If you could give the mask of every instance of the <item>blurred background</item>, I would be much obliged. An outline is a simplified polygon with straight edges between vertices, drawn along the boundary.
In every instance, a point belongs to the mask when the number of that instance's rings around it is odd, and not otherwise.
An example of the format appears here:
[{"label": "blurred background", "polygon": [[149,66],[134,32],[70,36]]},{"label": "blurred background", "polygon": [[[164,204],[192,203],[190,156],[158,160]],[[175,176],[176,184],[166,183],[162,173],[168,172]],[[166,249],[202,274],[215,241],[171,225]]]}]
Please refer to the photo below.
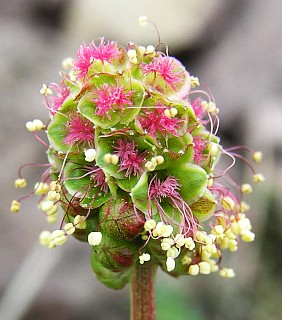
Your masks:
[{"label": "blurred background", "polygon": [[[143,30],[137,24],[138,16],[145,15],[157,24],[162,41],[168,44],[170,53],[180,59],[192,75],[199,77],[202,84],[207,84],[212,92],[220,109],[222,145],[246,144],[264,153],[264,161],[257,170],[266,176],[266,182],[256,187],[255,193],[247,198],[252,206],[250,214],[257,240],[252,244],[242,243],[237,253],[225,256],[225,265],[234,267],[237,276],[232,279],[222,279],[217,275],[181,278],[177,280],[159,272],[157,287],[158,320],[206,320],[217,320],[280,319],[282,312],[282,257],[281,253],[282,227],[282,130],[282,2],[278,0],[200,0],[118,0],[0,0],[0,7],[0,142],[2,150],[0,172],[1,179],[0,268],[0,319],[7,320],[85,320],[89,319],[106,320],[123,320],[129,318],[129,301],[128,288],[116,292],[105,287],[97,281],[90,268],[88,246],[72,239],[63,247],[51,251],[38,246],[38,233],[47,227],[44,217],[37,211],[35,202],[28,200],[18,214],[9,214],[10,201],[23,195],[13,187],[19,165],[31,162],[45,163],[44,149],[25,128],[25,123],[35,118],[47,119],[48,113],[42,105],[42,98],[39,93],[42,83],[58,82],[62,59],[70,56],[75,57],[76,50],[81,43],[104,36],[110,40],[117,40],[125,45],[130,41],[145,45],[158,43],[157,34],[152,25]],[[35,182],[40,176],[40,171],[26,169],[27,181]],[[237,173],[238,181],[245,182],[252,177],[239,166]]]}]

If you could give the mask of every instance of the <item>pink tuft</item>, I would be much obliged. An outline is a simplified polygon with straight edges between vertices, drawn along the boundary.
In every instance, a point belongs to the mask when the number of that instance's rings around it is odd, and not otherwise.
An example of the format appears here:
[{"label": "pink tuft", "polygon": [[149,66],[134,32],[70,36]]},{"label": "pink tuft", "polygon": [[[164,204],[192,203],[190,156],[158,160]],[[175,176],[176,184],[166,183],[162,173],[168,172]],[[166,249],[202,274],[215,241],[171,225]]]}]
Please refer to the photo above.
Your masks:
[{"label": "pink tuft", "polygon": [[175,63],[178,61],[171,57],[161,56],[154,58],[151,63],[147,64],[143,64],[142,63],[141,68],[144,74],[147,75],[151,73],[154,73],[158,75],[169,85],[175,90],[176,90],[175,84],[181,83],[183,81],[182,76],[182,70],[179,70],[179,66]]},{"label": "pink tuft", "polygon": [[59,110],[62,105],[67,97],[70,95],[70,89],[63,83],[62,82],[60,87],[57,83],[53,83],[49,85],[49,88],[56,92],[57,94],[50,97],[49,96],[48,102],[49,106],[48,107],[52,115],[54,115],[55,114],[57,110]]},{"label": "pink tuft", "polygon": [[205,154],[204,156],[203,151],[206,147],[207,142],[204,140],[203,140],[201,136],[195,136],[194,138],[193,136],[193,140],[194,156],[194,162],[198,165],[200,165],[203,160],[205,159]]},{"label": "pink tuft", "polygon": [[166,109],[159,104],[157,104],[152,113],[149,109],[145,109],[144,112],[145,114],[140,116],[138,119],[142,128],[153,137],[155,138],[157,134],[158,133],[159,133],[164,136],[168,134],[170,134],[177,137],[179,134],[177,130],[177,128],[182,121],[182,120],[176,117],[170,118],[168,118],[164,113],[164,109]]},{"label": "pink tuft", "polygon": [[102,169],[101,168],[97,168],[97,169],[93,171],[92,175],[94,182],[94,186],[96,187],[100,187],[100,191],[107,193],[109,189],[108,184],[106,180],[106,177]]},{"label": "pink tuft", "polygon": [[145,157],[145,153],[141,153],[140,155],[139,151],[135,148],[134,140],[133,142],[129,142],[119,139],[117,142],[118,146],[112,148],[116,149],[115,154],[119,155],[120,162],[118,171],[122,171],[126,170],[125,176],[127,177],[131,175],[132,173],[135,177],[138,173],[142,173],[142,167],[141,167],[144,162]]},{"label": "pink tuft", "polygon": [[103,63],[106,61],[108,62],[113,59],[117,59],[121,56],[121,52],[118,47],[117,42],[112,41],[112,42],[105,43],[104,38],[100,38],[100,43],[97,47],[93,41],[91,44],[91,50],[92,56],[94,59],[102,61]]},{"label": "pink tuft", "polygon": [[96,104],[96,108],[95,114],[103,117],[106,113],[107,119],[111,119],[109,112],[113,111],[117,108],[124,111],[124,105],[132,106],[132,101],[128,99],[132,96],[132,91],[125,93],[125,89],[119,86],[115,87],[112,83],[109,87],[109,85],[104,83],[101,89],[95,88],[94,93],[97,97],[91,100]]},{"label": "pink tuft", "polygon": [[194,111],[197,118],[201,120],[205,116],[207,112],[204,109],[201,104],[203,100],[201,98],[197,98],[189,103],[191,104],[191,105]]},{"label": "pink tuft", "polygon": [[79,48],[77,52],[77,60],[73,62],[74,66],[74,68],[78,73],[77,77],[78,79],[86,77],[88,73],[89,67],[91,66],[93,59],[92,50],[91,46],[87,46],[84,44],[82,44]]},{"label": "pink tuft", "polygon": [[63,141],[65,144],[72,145],[75,143],[82,144],[82,147],[83,146],[87,145],[92,146],[94,141],[94,132],[93,123],[92,123],[87,119],[83,118],[80,114],[75,113],[71,119],[67,122],[66,127],[67,134]]}]

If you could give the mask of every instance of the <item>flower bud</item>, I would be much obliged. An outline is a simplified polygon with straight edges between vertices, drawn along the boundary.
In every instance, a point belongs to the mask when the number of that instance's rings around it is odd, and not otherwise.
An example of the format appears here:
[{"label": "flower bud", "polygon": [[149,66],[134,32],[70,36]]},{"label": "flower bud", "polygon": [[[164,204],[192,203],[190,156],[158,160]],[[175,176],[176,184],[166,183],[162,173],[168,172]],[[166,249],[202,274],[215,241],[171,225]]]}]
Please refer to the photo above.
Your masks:
[{"label": "flower bud", "polygon": [[115,199],[104,205],[100,211],[100,221],[102,221],[101,227],[106,232],[117,238],[127,240],[132,240],[136,238],[141,232],[144,226],[145,220],[144,214],[139,210],[134,208],[129,198],[120,196]]}]

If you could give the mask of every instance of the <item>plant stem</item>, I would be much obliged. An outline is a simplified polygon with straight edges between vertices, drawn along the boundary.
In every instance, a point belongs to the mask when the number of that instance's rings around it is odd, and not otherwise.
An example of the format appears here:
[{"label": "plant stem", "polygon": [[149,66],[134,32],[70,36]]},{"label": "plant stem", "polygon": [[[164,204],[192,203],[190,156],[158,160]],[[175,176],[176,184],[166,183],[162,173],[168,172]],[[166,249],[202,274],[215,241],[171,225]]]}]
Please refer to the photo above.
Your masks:
[{"label": "plant stem", "polygon": [[152,263],[150,261],[146,262],[142,265],[138,261],[133,268],[132,276],[131,281],[131,320],[155,320],[155,285],[156,273],[157,267]]}]

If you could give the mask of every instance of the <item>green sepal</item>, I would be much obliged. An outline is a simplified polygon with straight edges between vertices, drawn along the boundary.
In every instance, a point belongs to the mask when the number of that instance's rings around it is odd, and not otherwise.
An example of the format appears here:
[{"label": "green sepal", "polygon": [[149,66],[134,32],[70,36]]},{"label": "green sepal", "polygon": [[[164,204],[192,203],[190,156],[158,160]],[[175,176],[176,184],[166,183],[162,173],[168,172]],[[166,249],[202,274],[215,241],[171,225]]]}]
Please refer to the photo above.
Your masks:
[{"label": "green sepal", "polygon": [[97,279],[102,283],[108,287],[114,289],[120,289],[122,288],[129,282],[131,274],[131,269],[127,269],[124,271],[118,272],[114,272],[109,270],[103,266],[101,262],[99,262],[99,258],[96,251],[92,251],[90,256],[90,260],[92,269],[96,275]]},{"label": "green sepal", "polygon": [[101,243],[97,246],[93,247],[93,251],[98,260],[102,265],[105,268],[109,270],[114,272],[118,272],[123,271],[129,268],[134,264],[138,257],[138,244],[137,242],[122,240],[109,236],[106,231],[102,233],[103,235]]},{"label": "green sepal", "polygon": [[101,168],[103,168],[103,171],[109,175],[117,179],[124,179],[125,177],[124,173],[122,172],[118,172],[118,165],[109,164],[105,162],[104,158],[106,154],[112,154],[114,150],[113,149],[113,145],[115,141],[114,138],[110,137],[101,137],[98,129],[96,129],[95,131],[95,135],[96,157],[96,161],[97,165]]},{"label": "green sepal", "polygon": [[203,222],[209,219],[213,214],[215,210],[217,204],[214,196],[210,191],[211,190],[206,189],[204,193],[199,200],[198,200],[190,205],[190,207],[193,213],[193,215],[197,218],[199,222]]},{"label": "green sepal", "polygon": [[65,183],[65,187],[68,193],[73,196],[81,199],[80,205],[84,208],[89,208],[90,206],[93,208],[99,207],[106,202],[111,198],[111,193],[106,193],[100,190],[100,186],[94,186],[95,182],[91,179],[91,175],[85,175],[86,171],[84,170],[82,166],[76,163],[68,162],[65,166],[64,172],[64,176],[66,177]]},{"label": "green sepal", "polygon": [[[141,176],[138,182],[131,191],[131,197],[135,207],[139,209],[141,211],[146,214],[149,210],[148,193],[148,173],[144,172]],[[156,205],[152,202],[150,205],[151,214],[153,214],[157,212]]]},{"label": "green sepal", "polygon": [[139,180],[139,176],[134,176],[132,175],[124,179],[120,179],[116,180],[116,185],[117,183],[118,187],[127,192],[130,192],[136,185]]},{"label": "green sepal", "polygon": [[85,96],[83,96],[80,100],[78,104],[78,111],[89,120],[96,126],[98,126],[104,129],[108,129],[112,127],[120,121],[121,117],[119,112],[109,111],[109,117],[108,119],[107,115],[102,116],[98,115],[95,115],[95,111],[96,107],[95,103],[89,100],[89,97]]},{"label": "green sepal", "polygon": [[76,112],[76,101],[75,103],[72,97],[66,99],[59,111],[61,112],[57,112],[49,124],[47,130],[47,136],[51,146],[56,150],[59,152],[64,153],[74,150],[74,148],[70,148],[70,146],[69,145],[64,143],[63,141],[64,139],[67,135],[66,125],[69,120],[68,114],[74,114],[72,113]]},{"label": "green sepal", "polygon": [[134,207],[129,196],[125,193],[119,193],[118,196],[102,206],[99,213],[99,218],[101,222],[101,229],[108,233],[113,237],[119,239],[128,240],[132,240],[139,236],[143,228],[145,221],[144,214],[135,208]]},{"label": "green sepal", "polygon": [[189,163],[176,166],[170,166],[167,170],[169,174],[177,178],[179,183],[180,183],[181,187],[179,192],[185,202],[189,204],[193,203],[199,199],[204,193],[207,187],[208,177],[206,171],[200,167],[194,164]]}]

